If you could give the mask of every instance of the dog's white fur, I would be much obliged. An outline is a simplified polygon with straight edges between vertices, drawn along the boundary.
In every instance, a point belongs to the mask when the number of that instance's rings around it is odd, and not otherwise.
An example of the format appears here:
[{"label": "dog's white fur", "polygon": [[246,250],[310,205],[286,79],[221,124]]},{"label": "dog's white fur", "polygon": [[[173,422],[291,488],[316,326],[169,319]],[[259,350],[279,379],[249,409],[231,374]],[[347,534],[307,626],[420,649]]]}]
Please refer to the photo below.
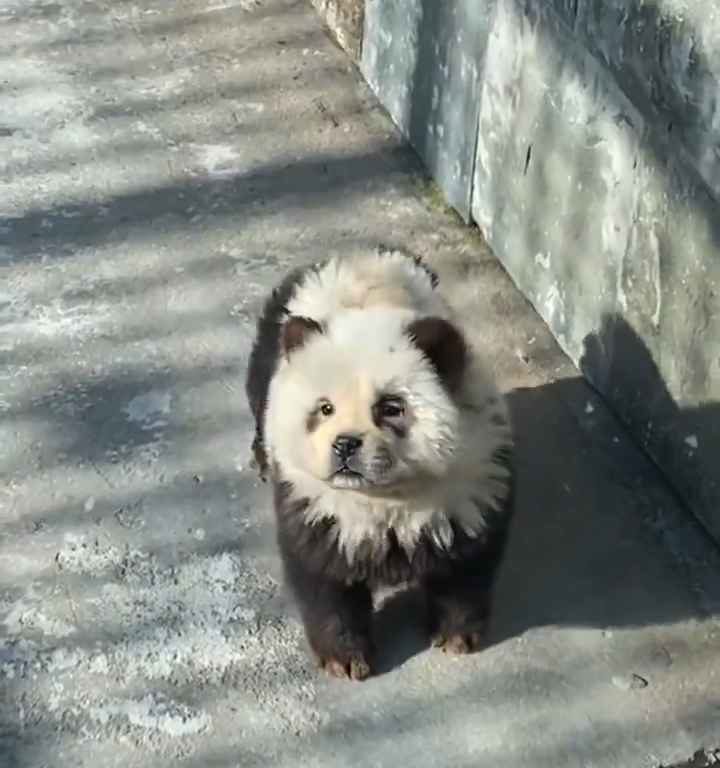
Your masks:
[{"label": "dog's white fur", "polygon": [[290,314],[322,321],[346,309],[375,309],[384,308],[405,309],[413,312],[418,316],[447,316],[448,310],[438,291],[434,289],[429,274],[406,255],[398,251],[382,252],[370,251],[347,257],[336,257],[330,260],[317,272],[310,272],[287,306]]},{"label": "dog's white fur", "polygon": [[[512,444],[505,403],[477,355],[470,348],[468,365],[460,390],[453,399],[446,391],[432,366],[405,332],[409,324],[419,317],[437,316],[452,320],[451,312],[432,285],[428,274],[403,254],[369,254],[352,259],[334,259],[300,285],[288,307],[289,312],[325,323],[325,332],[312,335],[304,346],[281,360],[270,386],[265,426],[265,443],[270,461],[292,485],[294,497],[310,499],[305,514],[308,523],[334,517],[338,544],[351,563],[362,543],[380,553],[388,546],[387,531],[392,526],[401,546],[410,554],[424,531],[440,546],[451,547],[453,536],[451,520],[472,536],[482,533],[488,509],[498,509],[507,495],[508,469],[494,459],[496,450]],[[365,428],[375,394],[388,389],[404,396],[413,418],[399,458],[407,464],[404,481],[395,487],[359,489],[333,487],[318,469],[324,457],[314,456],[306,425],[307,415],[318,399],[340,391],[347,405],[342,415],[342,429]],[[330,444],[319,447],[329,455]]]}]

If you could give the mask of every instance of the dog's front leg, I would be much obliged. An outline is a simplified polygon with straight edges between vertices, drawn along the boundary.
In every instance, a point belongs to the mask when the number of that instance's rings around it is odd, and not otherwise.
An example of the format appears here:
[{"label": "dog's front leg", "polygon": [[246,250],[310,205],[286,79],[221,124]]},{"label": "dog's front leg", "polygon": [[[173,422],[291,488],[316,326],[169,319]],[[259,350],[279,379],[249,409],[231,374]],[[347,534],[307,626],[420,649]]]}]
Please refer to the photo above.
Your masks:
[{"label": "dog's front leg", "polygon": [[347,585],[319,573],[310,571],[300,560],[286,554],[285,559],[286,574],[299,606],[308,642],[321,667],[334,676],[360,680],[367,678],[372,672],[373,646],[371,636],[372,610],[372,596],[368,586],[361,582]]}]

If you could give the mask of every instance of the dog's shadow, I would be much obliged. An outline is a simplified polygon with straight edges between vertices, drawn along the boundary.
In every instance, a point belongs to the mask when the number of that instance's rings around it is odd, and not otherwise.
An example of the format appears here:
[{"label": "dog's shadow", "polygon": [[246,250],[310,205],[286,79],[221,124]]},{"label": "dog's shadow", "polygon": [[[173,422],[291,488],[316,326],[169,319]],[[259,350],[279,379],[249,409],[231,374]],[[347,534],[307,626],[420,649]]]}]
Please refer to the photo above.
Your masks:
[{"label": "dog's shadow", "polygon": [[[679,509],[677,500],[654,465],[642,453],[584,379],[580,376],[510,393],[508,399],[515,429],[516,447],[516,502],[509,542],[494,593],[492,618],[486,643],[494,645],[542,626],[616,628],[666,624],[701,617],[720,605],[720,582],[706,567],[703,599],[678,567],[663,539],[672,509],[678,510],[675,526],[682,526],[683,547],[700,547],[692,556],[698,563],[711,557],[712,550],[687,511]],[[393,669],[431,646],[424,622],[424,601],[416,589],[394,594],[375,612],[379,674]],[[635,335],[632,356],[650,355]],[[720,410],[715,406],[706,410],[705,419],[720,419]],[[596,346],[589,338],[587,348]]]},{"label": "dog's shadow", "polygon": [[408,660],[430,646],[430,639],[427,630],[427,611],[423,595],[417,587],[410,586],[390,594],[379,600],[374,617],[374,638],[377,650],[375,665],[376,674],[381,675],[401,666]]}]

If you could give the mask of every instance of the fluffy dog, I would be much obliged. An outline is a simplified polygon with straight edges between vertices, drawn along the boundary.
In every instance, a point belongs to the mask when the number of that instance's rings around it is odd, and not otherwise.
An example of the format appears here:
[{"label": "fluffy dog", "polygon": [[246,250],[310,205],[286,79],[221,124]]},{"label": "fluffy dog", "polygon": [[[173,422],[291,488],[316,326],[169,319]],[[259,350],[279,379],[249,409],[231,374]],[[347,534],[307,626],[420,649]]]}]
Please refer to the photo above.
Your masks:
[{"label": "fluffy dog", "polygon": [[247,395],[257,425],[253,450],[262,475],[272,479],[279,545],[287,579],[297,599],[310,646],[324,668],[335,675],[363,679],[372,672],[374,650],[371,636],[372,594],[377,587],[415,581],[427,596],[429,628],[434,644],[461,654],[481,647],[489,615],[493,581],[504,550],[512,509],[512,440],[506,406],[478,355],[471,349],[439,293],[435,274],[418,261],[397,252],[377,252],[331,260],[294,272],[271,294],[261,315],[247,374]]}]

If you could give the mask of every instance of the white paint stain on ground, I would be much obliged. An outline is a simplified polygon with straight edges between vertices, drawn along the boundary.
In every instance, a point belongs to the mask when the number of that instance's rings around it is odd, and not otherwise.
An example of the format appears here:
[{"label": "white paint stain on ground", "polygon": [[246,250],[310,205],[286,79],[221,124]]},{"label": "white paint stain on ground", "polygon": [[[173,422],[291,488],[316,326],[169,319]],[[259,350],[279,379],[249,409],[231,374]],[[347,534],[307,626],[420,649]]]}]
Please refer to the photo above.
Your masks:
[{"label": "white paint stain on ground", "polygon": [[693,450],[697,450],[699,443],[697,436],[694,433],[685,437],[684,442],[689,448]]},{"label": "white paint stain on ground", "polygon": [[139,699],[124,699],[115,698],[104,701],[90,708],[88,713],[91,718],[104,726],[113,719],[125,720],[130,725],[145,731],[154,731],[173,738],[185,737],[207,732],[211,727],[211,718],[205,711],[191,707],[155,693],[151,693]]},{"label": "white paint stain on ground", "polygon": [[28,297],[19,292],[8,297],[5,305],[0,308],[0,312],[9,319],[0,327],[0,345],[12,348],[19,342],[40,338],[56,341],[66,340],[83,341],[101,331],[109,314],[109,308],[104,304],[76,304],[69,307],[60,297],[44,305],[36,304]]},{"label": "white paint stain on ground", "polygon": [[234,102],[234,111],[238,113],[262,114],[265,110],[265,105],[261,102]]},{"label": "white paint stain on ground", "polygon": [[195,165],[201,168],[206,175],[213,177],[223,177],[237,173],[240,168],[239,160],[240,156],[236,148],[229,145],[191,145],[190,149],[195,157]]},{"label": "white paint stain on ground", "polygon": [[227,0],[227,1],[210,5],[206,7],[206,13],[233,8],[239,8],[244,11],[248,12],[257,8],[261,5],[260,0]]},{"label": "white paint stain on ground", "polygon": [[119,548],[92,537],[70,533],[66,533],[64,537],[64,545],[54,558],[59,569],[70,572],[95,576],[99,576],[118,568],[122,563],[124,558],[131,556],[132,552],[124,552]]},{"label": "white paint stain on ground", "polygon": [[16,637],[28,632],[36,632],[54,638],[63,638],[75,633],[76,628],[68,622],[61,618],[50,616],[37,604],[22,600],[17,602],[1,621],[10,637]]},{"label": "white paint stain on ground", "polygon": [[[58,559],[61,574],[70,569],[77,574],[107,577],[105,582],[86,583],[81,607],[83,615],[112,633],[112,641],[74,648],[40,646],[26,638],[28,628],[51,629],[57,638],[75,628],[57,618],[53,624],[45,612],[46,597],[38,593],[11,605],[5,620],[14,629],[7,641],[0,640],[0,679],[18,679],[28,667],[35,670],[32,684],[35,706],[43,709],[46,718],[72,726],[67,713],[76,713],[84,735],[92,739],[124,738],[129,726],[132,740],[167,754],[168,749],[186,753],[197,745],[186,740],[212,729],[210,714],[182,701],[195,698],[206,686],[232,686],[241,681],[240,696],[249,718],[288,736],[315,732],[323,720],[314,703],[317,673],[304,650],[300,625],[268,609],[279,585],[246,557],[227,552],[211,556],[193,555],[179,563],[164,565],[148,552],[97,546],[85,538],[68,536]],[[136,685],[162,685],[168,697],[152,693],[137,698]],[[0,620],[5,611],[0,603]]]},{"label": "white paint stain on ground", "polygon": [[[28,578],[38,573],[46,565],[38,556],[34,557],[30,557],[16,552],[10,553],[0,553],[0,581],[5,580],[9,583],[13,577]],[[5,506],[0,498],[0,512],[5,513]],[[8,515],[3,518],[8,521]]]},{"label": "white paint stain on ground", "polygon": [[168,425],[164,417],[170,413],[172,397],[171,393],[153,390],[144,394],[134,397],[123,410],[129,421],[141,424],[142,429],[149,430]]},{"label": "white paint stain on ground", "polygon": [[64,127],[64,121],[72,120],[83,106],[80,96],[70,82],[70,78],[61,68],[49,67],[47,61],[37,58],[15,56],[3,61],[3,78],[6,84],[22,86],[15,89],[11,88],[3,89],[3,121],[14,126],[26,128],[32,133],[50,128],[57,123]]},{"label": "white paint stain on ground", "polygon": [[162,133],[157,127],[142,120],[137,120],[133,125],[133,129],[140,134],[149,136],[154,139],[162,139]]}]

